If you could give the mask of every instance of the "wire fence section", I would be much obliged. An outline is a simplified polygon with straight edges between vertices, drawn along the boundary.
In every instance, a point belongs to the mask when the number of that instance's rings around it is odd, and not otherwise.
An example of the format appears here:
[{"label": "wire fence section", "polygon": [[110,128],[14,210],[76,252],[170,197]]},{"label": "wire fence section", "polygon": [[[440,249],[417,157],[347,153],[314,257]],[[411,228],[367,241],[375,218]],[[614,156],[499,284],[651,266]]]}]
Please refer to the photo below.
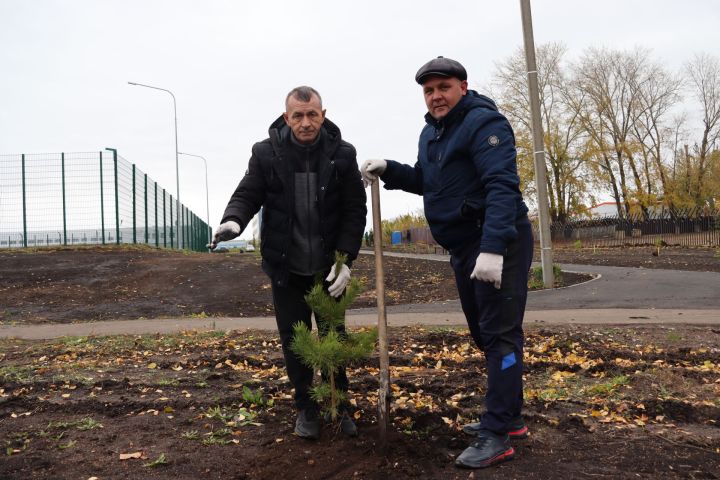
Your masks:
[{"label": "wire fence section", "polygon": [[[564,222],[553,222],[550,229],[553,244],[571,244],[585,246],[600,246],[607,247],[633,245],[668,245],[692,247],[697,246],[716,247],[720,246],[720,210],[714,208],[672,209],[658,208],[647,212],[623,217],[613,216],[582,220],[571,220]],[[537,220],[532,223],[536,240],[538,239]]]},{"label": "wire fence section", "polygon": [[208,225],[189,209],[180,203],[180,219],[178,223],[178,203],[166,190],[146,174],[112,150],[98,152],[0,155],[0,248],[13,248],[89,244],[145,244],[166,248],[180,248],[197,251],[206,251],[205,246],[211,232]]}]

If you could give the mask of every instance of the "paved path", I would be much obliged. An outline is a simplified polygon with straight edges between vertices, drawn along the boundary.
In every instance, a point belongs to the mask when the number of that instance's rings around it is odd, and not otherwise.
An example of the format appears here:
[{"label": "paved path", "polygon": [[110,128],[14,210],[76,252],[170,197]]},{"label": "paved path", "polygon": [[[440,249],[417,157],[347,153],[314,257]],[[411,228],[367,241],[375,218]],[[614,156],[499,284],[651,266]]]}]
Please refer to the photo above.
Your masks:
[{"label": "paved path", "polygon": [[[589,282],[566,288],[530,292],[525,320],[526,326],[576,323],[574,324],[670,324],[675,323],[720,325],[720,273],[679,271],[600,266],[562,265],[563,270],[596,274],[597,278]],[[191,329],[205,330],[212,329],[276,329],[273,317],[235,318],[217,317],[204,319],[188,318],[177,318],[142,320],[124,320],[70,324],[0,326],[0,337],[15,337],[29,339],[41,339],[65,336],[159,333],[168,333]],[[427,304],[400,305],[387,307],[389,326],[421,325],[466,325],[458,300]],[[377,324],[377,311],[373,307],[348,311],[347,323],[350,327]],[[387,253],[388,256],[399,256],[448,261],[446,255],[422,255]]]},{"label": "paved path", "polygon": [[[617,308],[636,309],[680,309],[715,310],[720,309],[720,272],[698,272],[589,265],[579,265],[561,264],[562,270],[600,275],[596,280],[566,288],[530,292],[527,309],[532,310],[559,309],[613,309]],[[448,262],[450,258],[446,255],[428,255],[393,253],[387,253],[383,255],[427,259]],[[428,305],[429,311],[444,311],[448,308],[459,309],[459,301],[436,305]]]},{"label": "paved path", "polygon": [[[175,318],[144,320],[124,320],[67,324],[8,326],[0,326],[0,337],[14,337],[26,339],[46,339],[67,336],[97,336],[123,334],[171,333],[194,329],[199,330],[233,330],[256,329],[276,330],[275,320],[271,317],[256,317],[238,318],[216,317],[203,319],[189,318]],[[679,324],[720,325],[720,310],[636,309],[603,309],[565,310],[542,310],[526,312],[525,325],[531,328],[540,325],[575,324]],[[399,313],[387,311],[388,326],[428,325],[437,326],[465,326],[466,322],[463,314],[459,311],[437,312],[425,312],[415,311],[415,306],[409,306],[406,312]],[[377,312],[367,313],[359,311],[350,311],[346,320],[348,327],[377,325]]]}]

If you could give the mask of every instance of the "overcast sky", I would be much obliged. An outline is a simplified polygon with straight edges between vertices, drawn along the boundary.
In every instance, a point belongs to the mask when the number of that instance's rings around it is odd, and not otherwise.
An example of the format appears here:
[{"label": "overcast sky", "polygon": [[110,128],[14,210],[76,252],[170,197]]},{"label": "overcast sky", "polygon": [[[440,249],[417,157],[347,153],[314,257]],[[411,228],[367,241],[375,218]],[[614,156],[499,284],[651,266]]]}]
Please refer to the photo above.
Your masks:
[{"label": "overcast sky", "polygon": [[[93,1],[0,0],[0,154],[97,151],[110,146],[175,194],[175,151],[172,100],[165,92],[127,85],[128,80],[172,90],[177,100],[179,150],[204,156],[209,161],[210,223],[216,227],[231,193],[246,170],[252,144],[267,137],[267,126],[283,112],[285,94],[296,85],[307,84],[321,91],[328,117],[341,127],[343,137],[357,147],[359,164],[364,158],[383,157],[414,164],[425,109],[420,87],[413,82],[416,70],[437,54],[457,59],[466,66],[472,88],[488,83],[495,63],[504,60],[523,44],[518,0],[492,1],[283,1]],[[720,0],[606,0],[600,1],[532,0],[535,43],[564,42],[572,60],[590,46],[626,49],[640,46],[652,49],[652,56],[671,69],[678,69],[696,53],[720,54]],[[200,159],[180,156],[180,199],[202,218],[206,218],[204,172]],[[382,217],[389,218],[420,209],[421,199],[403,192],[382,192]]]}]

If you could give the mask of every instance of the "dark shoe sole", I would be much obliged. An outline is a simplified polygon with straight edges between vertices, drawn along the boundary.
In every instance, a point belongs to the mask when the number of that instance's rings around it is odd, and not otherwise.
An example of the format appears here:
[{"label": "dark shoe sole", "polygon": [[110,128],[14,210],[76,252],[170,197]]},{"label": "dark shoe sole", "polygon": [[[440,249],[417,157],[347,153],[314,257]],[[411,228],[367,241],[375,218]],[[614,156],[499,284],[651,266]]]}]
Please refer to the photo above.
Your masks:
[{"label": "dark shoe sole", "polygon": [[296,429],[295,428],[294,433],[298,437],[310,440],[318,440],[319,438],[319,434],[312,434],[304,433]]},{"label": "dark shoe sole", "polygon": [[510,447],[509,449],[489,459],[479,463],[476,465],[469,465],[457,460],[455,462],[456,467],[471,469],[486,468],[514,459],[514,448]]}]

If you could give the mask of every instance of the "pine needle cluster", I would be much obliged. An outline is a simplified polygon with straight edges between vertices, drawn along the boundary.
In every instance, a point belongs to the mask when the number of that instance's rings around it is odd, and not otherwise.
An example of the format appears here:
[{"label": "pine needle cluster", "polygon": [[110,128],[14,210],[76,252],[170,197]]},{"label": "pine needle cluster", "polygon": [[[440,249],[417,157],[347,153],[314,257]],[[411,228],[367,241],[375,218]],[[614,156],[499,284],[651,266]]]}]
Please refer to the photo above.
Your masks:
[{"label": "pine needle cluster", "polygon": [[[373,329],[366,331],[338,333],[338,328],[344,324],[345,311],[362,290],[362,284],[356,279],[351,279],[343,295],[338,300],[329,295],[323,287],[322,279],[319,279],[304,299],[315,313],[319,332],[313,333],[304,323],[299,322],[294,325],[294,336],[291,348],[306,365],[321,372],[322,382],[311,390],[312,396],[335,421],[342,405],[347,402],[346,394],[335,387],[335,377],[340,368],[369,357],[374,350],[377,339],[377,330]],[[336,253],[336,262],[333,267],[337,275],[347,260],[345,255]]]}]

